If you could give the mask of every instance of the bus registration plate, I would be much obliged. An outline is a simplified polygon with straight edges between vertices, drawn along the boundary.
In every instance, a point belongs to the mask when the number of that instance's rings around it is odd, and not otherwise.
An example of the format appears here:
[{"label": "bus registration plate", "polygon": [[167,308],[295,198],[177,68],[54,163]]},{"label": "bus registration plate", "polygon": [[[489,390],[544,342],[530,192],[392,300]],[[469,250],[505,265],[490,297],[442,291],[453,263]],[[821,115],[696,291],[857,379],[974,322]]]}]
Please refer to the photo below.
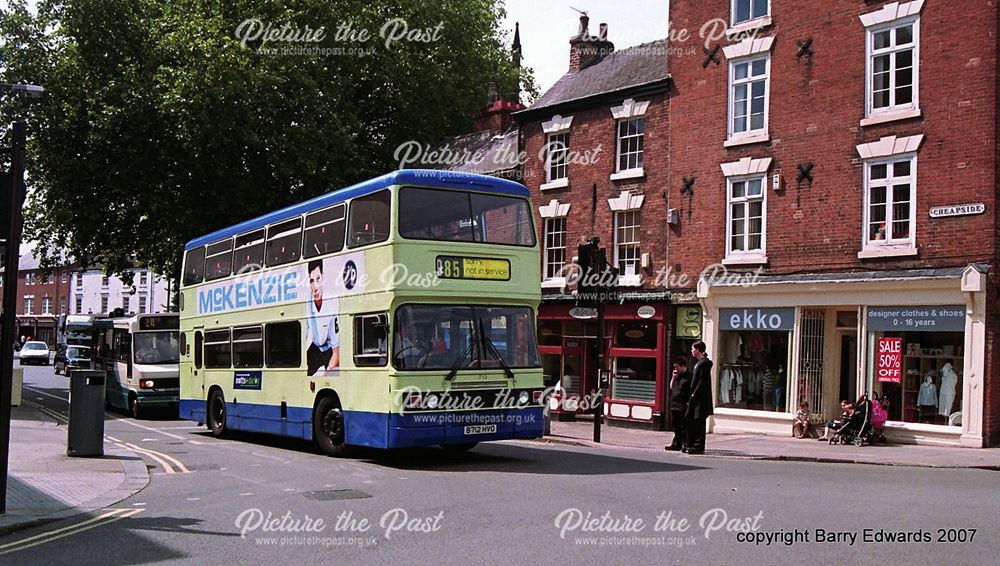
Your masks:
[{"label": "bus registration plate", "polygon": [[450,256],[437,256],[435,268],[438,278],[451,279],[495,280],[506,281],[510,279],[510,260],[498,259]]},{"label": "bus registration plate", "polygon": [[489,434],[496,433],[497,429],[497,425],[493,424],[494,425],[477,425],[465,426],[464,430],[464,434],[466,435]]}]

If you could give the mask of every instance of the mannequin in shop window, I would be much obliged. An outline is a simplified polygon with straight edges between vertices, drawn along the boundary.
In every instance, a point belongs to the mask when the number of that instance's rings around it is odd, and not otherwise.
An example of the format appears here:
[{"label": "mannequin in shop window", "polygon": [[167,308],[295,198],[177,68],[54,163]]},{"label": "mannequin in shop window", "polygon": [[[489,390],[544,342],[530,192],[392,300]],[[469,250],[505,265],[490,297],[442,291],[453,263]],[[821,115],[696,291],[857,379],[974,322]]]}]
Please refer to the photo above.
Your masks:
[{"label": "mannequin in shop window", "polygon": [[945,363],[941,370],[941,380],[940,399],[938,404],[939,414],[946,417],[950,416],[953,403],[955,399],[958,377],[951,363]]},{"label": "mannequin in shop window", "polygon": [[917,401],[920,420],[931,419],[938,405],[938,400],[937,389],[934,383],[934,377],[933,372],[928,372],[920,388]]}]

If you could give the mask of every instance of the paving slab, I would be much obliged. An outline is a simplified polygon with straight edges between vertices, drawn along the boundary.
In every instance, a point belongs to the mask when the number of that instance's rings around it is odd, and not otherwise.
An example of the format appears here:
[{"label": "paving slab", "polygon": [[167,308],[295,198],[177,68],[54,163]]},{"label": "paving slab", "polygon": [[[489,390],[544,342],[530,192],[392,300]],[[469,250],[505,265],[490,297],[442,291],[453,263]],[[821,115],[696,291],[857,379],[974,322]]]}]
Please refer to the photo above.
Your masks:
[{"label": "paving slab", "polygon": [[[1000,448],[939,447],[889,443],[858,447],[851,445],[831,445],[825,441],[819,442],[814,438],[801,439],[757,434],[726,434],[714,433],[707,436],[705,457],[720,457],[754,459],[928,467],[941,468],[975,468],[1000,470]],[[674,433],[612,426],[602,426],[602,443],[593,443],[593,421],[551,422],[551,434],[538,441],[589,447],[613,446],[643,451],[663,452],[665,446],[671,442]]]},{"label": "paving slab", "polygon": [[107,444],[104,457],[92,458],[67,457],[67,427],[27,404],[12,408],[6,514],[0,516],[0,535],[22,530],[44,523],[100,509],[116,503],[143,489],[149,482],[148,470],[140,457]]}]

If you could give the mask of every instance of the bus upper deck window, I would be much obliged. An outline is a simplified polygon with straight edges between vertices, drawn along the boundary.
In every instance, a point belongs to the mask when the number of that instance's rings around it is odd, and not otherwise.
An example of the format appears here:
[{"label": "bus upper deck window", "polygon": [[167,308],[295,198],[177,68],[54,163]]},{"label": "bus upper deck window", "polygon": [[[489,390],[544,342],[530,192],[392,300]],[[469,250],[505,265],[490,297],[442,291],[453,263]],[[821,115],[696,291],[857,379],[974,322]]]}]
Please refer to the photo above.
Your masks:
[{"label": "bus upper deck window", "polygon": [[184,285],[191,285],[201,283],[204,278],[205,252],[205,246],[192,249],[186,252],[184,266],[184,276],[183,281]]},{"label": "bus upper deck window", "polygon": [[349,237],[348,247],[352,248],[387,240],[389,236],[389,224],[391,215],[390,206],[390,191],[385,190],[354,199],[350,204]]},{"label": "bus upper deck window", "polygon": [[306,215],[305,222],[303,255],[306,259],[339,251],[343,248],[345,241],[346,205],[340,204],[330,208]]},{"label": "bus upper deck window", "polygon": [[302,220],[300,216],[291,220],[269,226],[267,230],[266,255],[266,265],[271,266],[281,265],[298,260],[300,255],[302,232]]},{"label": "bus upper deck window", "polygon": [[211,244],[207,246],[205,265],[205,280],[210,281],[230,276],[232,272],[233,253],[232,255],[233,243],[232,239],[228,239],[223,241]]},{"label": "bus upper deck window", "polygon": [[263,267],[264,259],[265,230],[261,229],[249,233],[240,235],[235,238],[235,242],[233,258],[233,272],[238,275],[246,273],[250,271],[258,270]]}]

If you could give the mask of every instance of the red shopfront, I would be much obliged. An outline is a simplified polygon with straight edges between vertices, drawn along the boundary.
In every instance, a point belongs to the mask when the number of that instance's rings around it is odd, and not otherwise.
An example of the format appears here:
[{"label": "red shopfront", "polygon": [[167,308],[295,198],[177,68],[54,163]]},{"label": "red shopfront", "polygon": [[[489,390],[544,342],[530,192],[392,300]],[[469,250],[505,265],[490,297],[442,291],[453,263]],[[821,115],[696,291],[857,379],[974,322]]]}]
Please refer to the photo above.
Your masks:
[{"label": "red shopfront", "polygon": [[[667,393],[665,385],[670,376],[666,362],[669,304],[664,301],[605,306],[605,345],[611,377],[604,408],[608,421],[624,425],[632,423],[660,428],[664,425],[662,418]],[[558,403],[551,404],[555,418],[572,419],[577,414],[592,412],[593,408],[587,403],[597,384],[598,364],[597,321],[593,318],[576,318],[584,315],[574,303],[544,303],[539,310],[539,347],[547,385],[559,384]]]}]

